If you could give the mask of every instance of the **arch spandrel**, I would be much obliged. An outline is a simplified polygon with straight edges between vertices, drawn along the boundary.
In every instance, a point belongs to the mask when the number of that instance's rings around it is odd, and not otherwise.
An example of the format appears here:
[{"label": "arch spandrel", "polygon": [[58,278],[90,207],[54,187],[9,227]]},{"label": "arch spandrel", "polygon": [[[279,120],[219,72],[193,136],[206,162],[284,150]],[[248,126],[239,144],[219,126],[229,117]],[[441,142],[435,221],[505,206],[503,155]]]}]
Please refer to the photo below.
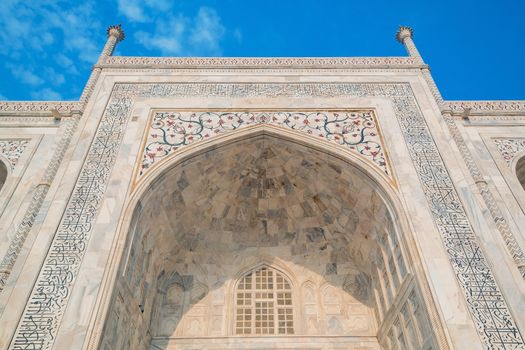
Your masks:
[{"label": "arch spandrel", "polygon": [[340,147],[340,149],[349,150],[367,161],[392,182],[394,182],[393,174],[377,118],[373,110],[278,110],[213,110],[152,110],[143,140],[135,175],[135,183],[141,181],[146,173],[171,157],[182,149],[191,145],[246,128],[262,125],[270,125],[297,132]]}]

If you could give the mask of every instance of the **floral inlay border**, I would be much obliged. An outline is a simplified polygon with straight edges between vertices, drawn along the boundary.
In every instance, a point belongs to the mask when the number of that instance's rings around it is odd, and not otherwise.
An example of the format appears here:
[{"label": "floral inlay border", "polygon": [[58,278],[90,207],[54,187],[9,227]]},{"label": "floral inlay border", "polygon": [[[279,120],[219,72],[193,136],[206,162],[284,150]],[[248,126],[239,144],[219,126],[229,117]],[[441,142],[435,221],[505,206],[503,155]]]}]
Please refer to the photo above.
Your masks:
[{"label": "floral inlay border", "polygon": [[508,167],[511,167],[512,162],[515,156],[519,153],[525,150],[525,138],[515,138],[511,139],[503,138],[493,138],[492,140],[496,145],[498,150],[502,156],[506,163]]},{"label": "floral inlay border", "polygon": [[372,111],[345,110],[341,111],[202,111],[169,111],[154,111],[150,121],[145,144],[142,151],[140,167],[138,171],[138,178],[142,177],[157,163],[183,147],[199,141],[211,138],[216,135],[226,133],[252,125],[263,124],[272,124],[298,131],[341,145],[359,154],[379,168],[388,178],[392,176],[375,115]]}]

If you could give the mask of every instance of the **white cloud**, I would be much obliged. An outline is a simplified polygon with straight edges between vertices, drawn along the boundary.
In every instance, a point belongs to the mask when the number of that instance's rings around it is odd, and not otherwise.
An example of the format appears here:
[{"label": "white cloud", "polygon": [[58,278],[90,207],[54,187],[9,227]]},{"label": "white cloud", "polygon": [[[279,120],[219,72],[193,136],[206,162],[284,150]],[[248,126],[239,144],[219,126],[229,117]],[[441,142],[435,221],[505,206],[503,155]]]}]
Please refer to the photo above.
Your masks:
[{"label": "white cloud", "polygon": [[236,41],[240,43],[241,41],[242,43],[243,36],[241,30],[238,28],[236,28],[233,32],[233,36],[236,40]]},{"label": "white cloud", "polygon": [[76,58],[89,64],[95,63],[101,50],[101,41],[96,39],[104,32],[103,27],[97,18],[96,7],[93,2],[87,1],[80,5],[67,9],[61,9],[58,11],[51,9],[44,9],[43,14],[50,26],[60,31],[64,37],[64,46],[66,50],[76,55]]},{"label": "white cloud", "polygon": [[198,12],[195,22],[195,26],[192,28],[190,36],[190,43],[197,48],[215,53],[220,53],[220,41],[224,35],[225,31],[225,27],[221,24],[221,20],[215,10],[205,7],[201,7]]},{"label": "white cloud", "polygon": [[49,67],[44,69],[46,80],[48,81],[52,84],[56,86],[60,86],[61,85],[65,82],[65,78],[63,74],[57,72],[55,69]]},{"label": "white cloud", "polygon": [[166,11],[171,9],[174,3],[174,1],[170,0],[145,0],[144,3],[146,3],[150,8],[155,9],[159,11]]},{"label": "white cloud", "polygon": [[139,0],[117,0],[117,7],[120,14],[125,16],[129,20],[133,22],[146,22],[150,20],[145,13],[145,6],[144,8],[145,3]]},{"label": "white cloud", "polygon": [[31,97],[35,99],[42,100],[62,100],[62,96],[57,92],[49,88],[45,88],[31,93]]},{"label": "white cloud", "polygon": [[43,66],[50,66],[55,62],[59,62],[68,73],[78,74],[77,66],[86,66],[94,64],[102,47],[103,28],[97,16],[95,3],[91,0],[86,0],[80,3],[55,0],[38,1],[34,0],[19,1],[15,0],[3,0],[0,9],[0,22],[2,26],[0,33],[0,60],[11,72],[15,78],[30,86],[36,86],[46,83],[58,86],[65,83],[65,78],[63,74],[53,71],[42,69]]},{"label": "white cloud", "polygon": [[179,14],[167,16],[158,19],[155,23],[155,28],[153,32],[141,31],[136,32],[134,36],[135,40],[149,50],[156,50],[160,51],[162,55],[186,55],[190,56],[203,55],[218,55],[222,54],[220,43],[227,29],[222,25],[220,17],[215,10],[207,7],[201,7],[196,16],[192,18]]},{"label": "white cloud", "polygon": [[125,16],[129,21],[134,22],[143,23],[148,22],[152,22],[155,16],[150,16],[156,12],[170,13],[172,9],[173,2],[169,0],[117,0],[117,7],[119,14]]},{"label": "white cloud", "polygon": [[44,81],[43,79],[35,74],[31,71],[21,66],[19,66],[12,64],[6,64],[6,66],[11,72],[15,78],[28,85],[35,86],[41,85]]},{"label": "white cloud", "polygon": [[[44,1],[32,0],[23,1],[11,0],[3,0],[0,9],[0,23],[4,23],[0,32],[0,43],[3,49],[3,54],[10,56],[31,49],[43,53],[48,52],[49,46],[57,43],[57,38],[63,37],[64,41],[57,44],[65,44],[67,48],[73,50],[76,54],[80,54],[86,49],[90,50],[91,46],[99,44],[94,38],[94,34],[103,31],[97,18],[93,1],[89,0],[83,2],[79,5],[60,2],[53,0]],[[67,45],[72,40],[78,37],[84,38],[82,45],[89,43],[87,47],[73,44]]]},{"label": "white cloud", "polygon": [[182,45],[183,35],[186,29],[187,23],[187,19],[180,15],[174,16],[157,21],[154,34],[143,31],[136,32],[134,36],[137,41],[145,47],[151,50],[159,50],[164,55],[179,55],[182,51]]},{"label": "white cloud", "polygon": [[70,73],[75,75],[79,74],[78,70],[75,65],[73,60],[61,53],[59,53],[53,58],[55,58],[55,62],[60,66],[60,68]]}]

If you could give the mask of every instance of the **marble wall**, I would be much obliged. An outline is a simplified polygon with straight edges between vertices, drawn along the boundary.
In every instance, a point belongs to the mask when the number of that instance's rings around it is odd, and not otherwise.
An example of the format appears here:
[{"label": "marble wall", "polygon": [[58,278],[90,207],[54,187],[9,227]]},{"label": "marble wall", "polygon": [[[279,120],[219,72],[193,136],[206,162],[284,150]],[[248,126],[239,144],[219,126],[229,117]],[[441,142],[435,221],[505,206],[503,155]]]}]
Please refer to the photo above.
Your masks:
[{"label": "marble wall", "polygon": [[[96,89],[61,164],[50,160],[63,124],[46,115],[39,123],[1,130],[5,139],[30,140],[0,195],[0,252],[6,252],[25,213],[35,186],[51,188],[25,241],[1,297],[0,348],[69,349],[281,348],[440,349],[524,348],[520,330],[525,328],[525,285],[517,267],[519,261],[507,249],[525,247],[525,194],[519,181],[521,151],[503,154],[494,140],[504,139],[519,147],[523,139],[524,115],[522,106],[496,113],[487,109],[514,103],[491,104],[463,119],[456,109],[444,118],[418,68],[400,70],[385,68],[375,70],[262,67],[255,69],[137,68],[105,67]],[[365,155],[336,142],[319,142],[293,133],[296,129],[267,122],[265,131],[280,127],[292,139],[324,149],[325,153],[266,136],[248,140],[253,125],[241,118],[245,126],[236,131],[246,142],[231,144],[226,131],[216,137],[228,141],[159,175],[171,159],[200,148],[197,143],[174,149],[152,163],[143,163],[153,114],[159,111],[180,111],[182,117],[195,110],[216,111],[272,111],[332,111],[337,108],[371,111],[383,138],[366,139],[380,146],[381,152]],[[232,292],[241,275],[261,264],[283,271],[293,284],[297,333],[288,337],[263,337],[247,342],[233,334]],[[385,180],[398,215],[391,213],[369,178]],[[138,187],[143,192],[129,227],[127,206]],[[354,160],[362,168],[374,163],[367,174],[327,153]],[[52,163],[59,169],[52,181],[42,176],[42,170]],[[121,248],[125,252],[119,266]],[[159,176],[149,184],[153,173]]]}]

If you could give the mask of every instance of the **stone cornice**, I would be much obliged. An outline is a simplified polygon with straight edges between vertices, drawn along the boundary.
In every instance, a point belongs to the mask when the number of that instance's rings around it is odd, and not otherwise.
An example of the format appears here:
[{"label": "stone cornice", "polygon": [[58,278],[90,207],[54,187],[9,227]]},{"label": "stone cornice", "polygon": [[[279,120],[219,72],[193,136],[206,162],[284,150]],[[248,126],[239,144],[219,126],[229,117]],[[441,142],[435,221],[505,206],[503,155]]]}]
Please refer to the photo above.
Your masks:
[{"label": "stone cornice", "polygon": [[[102,67],[106,68],[141,69],[211,69],[215,68],[220,69],[229,68],[233,70],[238,69],[277,68],[296,69],[340,69],[393,68],[397,67],[408,68],[421,68],[412,57],[364,57],[346,58],[342,57],[328,58],[222,58],[160,57],[139,57],[111,56]],[[495,100],[491,101],[445,101],[442,109],[456,115],[462,114],[465,109],[470,109],[470,114],[491,115],[496,113],[502,115],[525,115],[525,100]],[[76,101],[0,101],[0,115],[15,114],[20,116],[25,114],[35,116],[49,116],[55,110],[66,115],[80,109],[80,103]]]},{"label": "stone cornice", "polygon": [[0,101],[0,115],[11,114],[20,114],[39,115],[48,116],[55,110],[62,114],[71,114],[75,110],[79,110],[79,103],[75,101]]},{"label": "stone cornice", "polygon": [[122,56],[110,56],[102,67],[126,66],[130,68],[148,67],[161,68],[186,68],[190,67],[201,68],[208,68],[212,67],[221,68],[227,67],[250,68],[277,68],[281,67],[294,68],[339,68],[343,67],[354,68],[387,67],[410,66],[418,68],[420,66],[412,57],[356,57],[296,58],[291,57],[269,58],[237,57],[144,57]]},{"label": "stone cornice", "polygon": [[443,106],[443,110],[447,110],[454,114],[461,113],[466,109],[470,109],[470,113],[493,114],[493,113],[504,114],[518,114],[525,115],[525,100],[495,100],[491,101],[446,101]]}]

